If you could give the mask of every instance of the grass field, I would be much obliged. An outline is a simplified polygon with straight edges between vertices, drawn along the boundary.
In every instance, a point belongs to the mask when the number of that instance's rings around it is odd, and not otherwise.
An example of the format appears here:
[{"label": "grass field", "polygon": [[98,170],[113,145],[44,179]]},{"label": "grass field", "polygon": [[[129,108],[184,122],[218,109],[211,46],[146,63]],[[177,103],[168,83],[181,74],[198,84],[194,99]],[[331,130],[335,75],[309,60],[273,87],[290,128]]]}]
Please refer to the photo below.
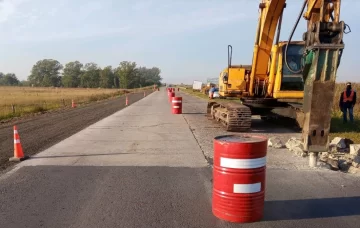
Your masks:
[{"label": "grass field", "polygon": [[[331,126],[331,133],[330,135],[331,139],[338,136],[348,138],[352,140],[356,143],[360,143],[360,113],[359,96],[358,94],[357,103],[354,109],[354,116],[355,120],[353,124],[349,123],[345,124],[342,123],[342,114],[338,106],[340,96],[341,92],[345,89],[345,83],[338,83],[336,86],[336,90],[334,99],[333,104],[332,121]],[[193,92],[191,88],[187,89],[183,89],[181,90],[187,93],[204,99],[208,99],[208,96],[202,93],[198,92]],[[355,91],[360,91],[360,83],[356,83],[352,85],[352,86]]]},{"label": "grass field", "polygon": [[26,87],[0,87],[0,120],[9,119],[9,118],[21,116],[32,113],[36,113],[61,108],[70,107],[73,99],[77,106],[83,104],[120,96],[128,92],[136,92],[141,90],[154,88],[151,86],[149,87],[145,87],[141,89],[126,90],[116,89],[99,89],[77,88],[48,88]]}]

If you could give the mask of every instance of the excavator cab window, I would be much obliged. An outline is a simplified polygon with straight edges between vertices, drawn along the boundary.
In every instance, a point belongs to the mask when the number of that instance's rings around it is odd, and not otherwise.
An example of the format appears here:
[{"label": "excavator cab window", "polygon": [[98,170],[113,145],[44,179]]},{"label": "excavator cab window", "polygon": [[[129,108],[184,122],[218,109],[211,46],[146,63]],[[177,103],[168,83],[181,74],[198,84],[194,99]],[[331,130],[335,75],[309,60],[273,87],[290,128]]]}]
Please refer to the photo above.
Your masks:
[{"label": "excavator cab window", "polygon": [[[285,62],[285,58],[283,55],[282,62],[282,75],[281,86],[280,90],[283,91],[303,91],[304,89],[304,83],[302,73],[302,71],[298,73],[294,73],[290,71]],[[303,53],[304,45],[290,44],[289,45],[287,52],[287,60],[288,64],[292,71],[297,71],[301,70],[302,57]],[[282,46],[282,52],[284,56],[285,54],[285,50],[286,46]]]}]

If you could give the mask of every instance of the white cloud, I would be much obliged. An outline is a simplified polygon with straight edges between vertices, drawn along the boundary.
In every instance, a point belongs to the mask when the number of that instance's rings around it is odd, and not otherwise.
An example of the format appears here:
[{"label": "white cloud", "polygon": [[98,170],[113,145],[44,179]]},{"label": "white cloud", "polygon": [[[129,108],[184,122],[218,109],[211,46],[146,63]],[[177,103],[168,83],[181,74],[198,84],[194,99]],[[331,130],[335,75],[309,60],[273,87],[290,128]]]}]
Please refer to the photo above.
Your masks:
[{"label": "white cloud", "polygon": [[18,6],[22,3],[26,1],[27,0],[3,0],[1,1],[0,2],[0,23],[3,23],[11,19],[11,18],[15,13]]},{"label": "white cloud", "polygon": [[150,8],[154,3],[154,1],[150,0],[144,0],[142,1],[138,1],[134,2],[134,3],[131,8],[136,11],[142,11]]},{"label": "white cloud", "polygon": [[119,35],[124,34],[131,28],[127,27],[123,27],[121,28],[115,27],[117,28],[108,28],[100,30],[90,30],[82,32],[80,31],[72,31],[74,30],[69,31],[55,32],[44,34],[40,36],[36,34],[29,34],[21,36],[16,37],[15,36],[13,40],[26,42],[32,41],[33,42],[44,42],[49,41],[53,42],[57,41],[61,41],[77,39],[82,39],[91,37],[93,38],[97,37],[101,37],[113,35]]}]

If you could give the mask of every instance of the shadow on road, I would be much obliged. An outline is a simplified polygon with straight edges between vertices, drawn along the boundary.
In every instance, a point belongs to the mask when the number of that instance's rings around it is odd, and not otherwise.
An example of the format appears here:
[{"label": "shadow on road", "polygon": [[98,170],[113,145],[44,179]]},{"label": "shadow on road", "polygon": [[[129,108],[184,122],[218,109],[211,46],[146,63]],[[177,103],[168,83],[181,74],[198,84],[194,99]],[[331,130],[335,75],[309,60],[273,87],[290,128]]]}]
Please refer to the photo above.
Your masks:
[{"label": "shadow on road", "polygon": [[207,113],[205,112],[192,112],[194,113],[189,112],[185,113],[184,112],[181,114],[192,115],[207,115]]},{"label": "shadow on road", "polygon": [[75,157],[80,157],[97,156],[107,156],[116,155],[120,155],[131,154],[129,153],[106,153],[104,154],[81,154],[75,155],[77,154],[73,155],[62,155],[46,156],[42,156],[30,157],[30,159],[35,159],[52,158],[58,158]]},{"label": "shadow on road", "polygon": [[253,119],[252,121],[251,128],[250,132],[255,133],[293,133],[300,132],[299,130],[295,128],[290,125],[280,125],[275,122],[270,122],[259,119]]},{"label": "shadow on road", "polygon": [[360,206],[350,206],[353,205],[360,205],[360,196],[354,197],[333,198],[313,199],[296,200],[274,201],[265,201],[264,217],[263,221],[293,220],[323,218],[336,217],[347,216],[360,215]]}]

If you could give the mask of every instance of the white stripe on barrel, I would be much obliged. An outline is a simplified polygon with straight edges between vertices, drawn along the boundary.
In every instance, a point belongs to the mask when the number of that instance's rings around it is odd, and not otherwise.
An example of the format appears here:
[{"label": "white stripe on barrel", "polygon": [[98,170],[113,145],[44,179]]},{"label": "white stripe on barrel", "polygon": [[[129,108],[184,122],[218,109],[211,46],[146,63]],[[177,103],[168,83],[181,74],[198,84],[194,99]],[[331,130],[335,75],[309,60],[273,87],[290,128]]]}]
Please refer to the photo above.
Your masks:
[{"label": "white stripe on barrel", "polygon": [[244,194],[249,193],[253,193],[260,192],[261,190],[261,183],[259,182],[260,183],[246,184],[234,184],[233,187],[233,192],[236,193],[242,193]]},{"label": "white stripe on barrel", "polygon": [[229,168],[242,169],[246,169],[259,168],[265,166],[266,162],[266,157],[264,157],[253,159],[239,159],[225,158],[221,157],[220,160],[220,166],[222,167]]},{"label": "white stripe on barrel", "polygon": [[18,131],[16,130],[14,130],[14,134],[18,134]]},{"label": "white stripe on barrel", "polygon": [[173,106],[173,108],[180,108],[180,106]]},{"label": "white stripe on barrel", "polygon": [[172,103],[182,103],[182,101],[180,100],[172,100]]}]

